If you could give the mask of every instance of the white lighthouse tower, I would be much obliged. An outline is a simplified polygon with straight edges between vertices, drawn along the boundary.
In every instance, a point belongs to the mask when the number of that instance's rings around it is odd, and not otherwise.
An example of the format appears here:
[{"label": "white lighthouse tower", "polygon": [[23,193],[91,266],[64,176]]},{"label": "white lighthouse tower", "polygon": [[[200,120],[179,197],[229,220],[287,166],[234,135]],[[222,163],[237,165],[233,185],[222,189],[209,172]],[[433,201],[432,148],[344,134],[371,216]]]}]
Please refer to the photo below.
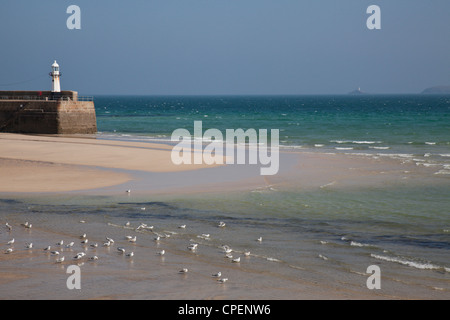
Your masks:
[{"label": "white lighthouse tower", "polygon": [[52,78],[52,92],[61,92],[60,83],[60,77],[61,75],[59,70],[59,66],[57,62],[56,63],[56,59],[52,65],[52,71],[50,74],[50,75]]}]

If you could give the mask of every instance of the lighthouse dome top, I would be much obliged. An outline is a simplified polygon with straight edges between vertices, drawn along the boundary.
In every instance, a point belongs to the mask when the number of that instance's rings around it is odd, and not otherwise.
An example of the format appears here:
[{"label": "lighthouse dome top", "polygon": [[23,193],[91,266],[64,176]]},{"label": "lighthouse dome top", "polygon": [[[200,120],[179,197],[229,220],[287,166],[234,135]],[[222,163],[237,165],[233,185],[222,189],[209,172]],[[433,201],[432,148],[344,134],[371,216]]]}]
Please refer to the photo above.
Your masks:
[{"label": "lighthouse dome top", "polygon": [[59,65],[56,61],[56,59],[52,65],[52,67],[59,67]]}]

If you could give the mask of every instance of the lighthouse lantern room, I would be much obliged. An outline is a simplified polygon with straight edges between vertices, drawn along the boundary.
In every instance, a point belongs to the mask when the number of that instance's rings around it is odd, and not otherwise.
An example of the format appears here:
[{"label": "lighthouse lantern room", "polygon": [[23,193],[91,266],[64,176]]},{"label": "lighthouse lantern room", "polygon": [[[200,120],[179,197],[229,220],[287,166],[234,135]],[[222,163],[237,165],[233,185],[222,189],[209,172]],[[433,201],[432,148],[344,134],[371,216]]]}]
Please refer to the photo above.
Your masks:
[{"label": "lighthouse lantern room", "polygon": [[50,76],[52,77],[52,92],[61,92],[60,83],[60,78],[61,74],[59,70],[59,66],[57,62],[56,63],[56,59],[52,65],[52,72],[50,72]]}]

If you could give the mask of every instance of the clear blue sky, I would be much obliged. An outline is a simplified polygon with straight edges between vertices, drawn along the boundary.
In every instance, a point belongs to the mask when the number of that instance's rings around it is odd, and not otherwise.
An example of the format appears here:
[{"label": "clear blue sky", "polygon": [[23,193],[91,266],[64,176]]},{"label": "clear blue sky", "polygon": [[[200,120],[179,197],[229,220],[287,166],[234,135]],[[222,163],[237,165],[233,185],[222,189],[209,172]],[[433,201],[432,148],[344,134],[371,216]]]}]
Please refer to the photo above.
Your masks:
[{"label": "clear blue sky", "polygon": [[[304,0],[69,0],[0,0],[0,84],[23,83],[7,86],[0,86],[0,90],[50,90],[51,82],[47,74],[55,58],[60,64],[63,75],[61,82],[62,90],[75,90],[83,94],[146,94],[150,95],[185,94],[344,94],[357,88],[374,93],[417,93],[430,86],[450,84],[450,0]],[[373,4],[381,7],[381,30],[368,30],[366,8]],[[81,8],[81,30],[67,30],[67,7],[74,4]]]}]

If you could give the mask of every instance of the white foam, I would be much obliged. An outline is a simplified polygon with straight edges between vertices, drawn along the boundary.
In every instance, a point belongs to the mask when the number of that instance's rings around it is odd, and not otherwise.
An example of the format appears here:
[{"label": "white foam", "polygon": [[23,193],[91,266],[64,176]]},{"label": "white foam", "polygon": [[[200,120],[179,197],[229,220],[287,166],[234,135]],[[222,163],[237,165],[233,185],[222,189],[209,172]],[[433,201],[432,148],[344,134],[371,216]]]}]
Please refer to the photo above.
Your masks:
[{"label": "white foam", "polygon": [[[398,263],[404,265],[415,268],[425,270],[435,270],[442,269],[442,267],[429,263],[423,263],[407,260],[397,257],[391,257],[374,254],[371,254],[371,258],[372,257],[376,259],[385,261]],[[446,271],[448,268],[443,267]]]},{"label": "white foam", "polygon": [[280,262],[282,261],[275,258],[269,257],[266,258],[267,261],[276,262]]},{"label": "white foam", "polygon": [[352,150],[355,148],[351,147],[335,147],[336,150]]},{"label": "white foam", "polygon": [[425,142],[425,144],[430,145],[436,145],[436,142]]},{"label": "white foam", "polygon": [[416,165],[421,165],[427,167],[441,166],[439,165],[441,164],[427,163],[416,163]]},{"label": "white foam", "polygon": [[334,185],[336,182],[337,181],[334,181],[327,184],[323,185],[320,186],[321,189],[326,187]]},{"label": "white foam", "polygon": [[352,143],[359,144],[378,144],[383,142],[381,141],[352,141]]},{"label": "white foam", "polygon": [[412,154],[391,154],[383,153],[379,153],[376,155],[383,157],[400,158],[412,158],[415,156]]},{"label": "white foam", "polygon": [[362,247],[366,247],[370,246],[369,244],[365,244],[353,241],[351,241],[350,244],[351,246]]},{"label": "white foam", "polygon": [[378,144],[383,142],[381,141],[368,141],[350,140],[330,140],[330,142],[341,144],[349,143],[358,144]]},{"label": "white foam", "polygon": [[391,148],[389,147],[374,146],[373,146],[369,146],[369,148],[380,150],[386,150]]},{"label": "white foam", "polygon": [[437,175],[439,174],[440,175],[450,175],[450,171],[446,170],[439,170],[440,171],[433,173]]}]

